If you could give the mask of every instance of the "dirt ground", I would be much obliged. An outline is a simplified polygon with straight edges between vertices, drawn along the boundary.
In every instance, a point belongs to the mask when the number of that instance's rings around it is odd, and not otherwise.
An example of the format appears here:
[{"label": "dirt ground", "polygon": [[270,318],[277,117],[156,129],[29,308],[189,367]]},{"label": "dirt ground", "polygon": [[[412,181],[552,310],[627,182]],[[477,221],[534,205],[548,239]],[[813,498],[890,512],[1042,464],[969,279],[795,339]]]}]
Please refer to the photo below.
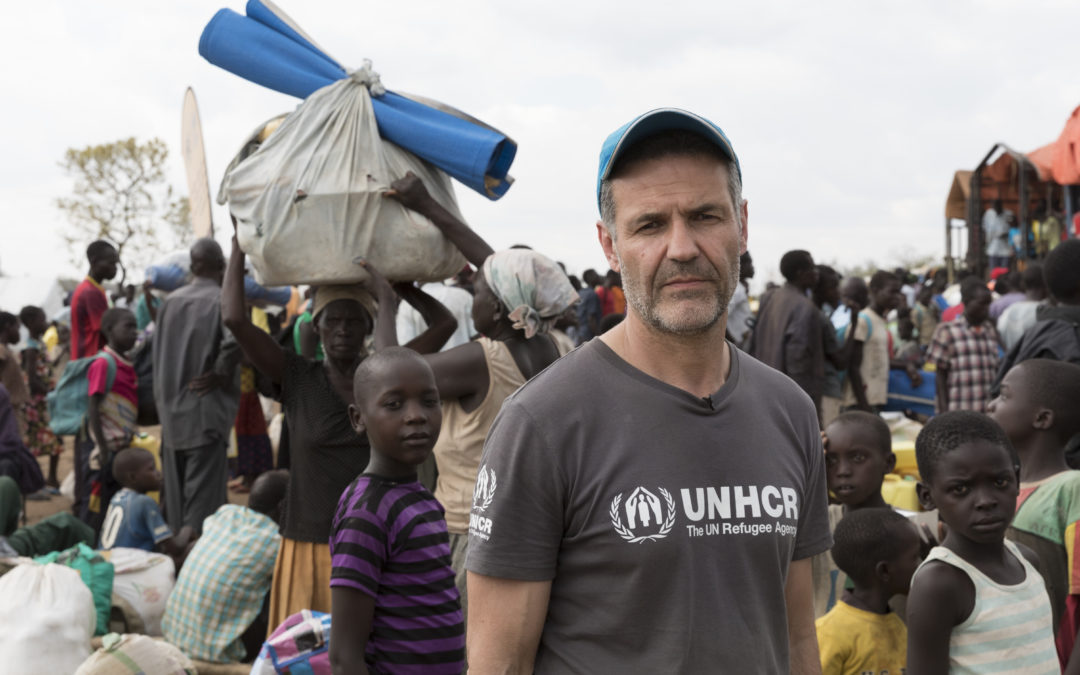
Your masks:
[{"label": "dirt ground", "polygon": [[[52,497],[47,501],[26,500],[26,510],[27,524],[33,524],[53,514],[72,509],[72,501],[60,494]],[[73,469],[74,464],[73,449],[73,437],[64,437],[64,448],[58,467],[58,476],[62,484],[64,479]],[[238,494],[230,490],[228,494],[230,503],[247,505],[248,494]],[[160,439],[160,426],[140,428],[143,432]],[[47,475],[48,467],[48,457],[38,457],[43,474]]]}]

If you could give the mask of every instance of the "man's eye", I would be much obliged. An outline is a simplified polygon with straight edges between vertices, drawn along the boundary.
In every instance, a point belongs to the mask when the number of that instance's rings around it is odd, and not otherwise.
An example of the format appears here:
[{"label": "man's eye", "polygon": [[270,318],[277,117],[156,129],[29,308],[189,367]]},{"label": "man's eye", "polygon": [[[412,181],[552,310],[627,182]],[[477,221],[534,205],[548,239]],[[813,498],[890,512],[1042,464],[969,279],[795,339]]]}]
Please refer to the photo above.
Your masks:
[{"label": "man's eye", "polygon": [[397,409],[401,407],[401,402],[394,400],[386,401],[383,406],[389,409]]},{"label": "man's eye", "polygon": [[860,463],[864,462],[868,457],[862,453],[858,453],[853,456],[852,461],[855,463]]}]

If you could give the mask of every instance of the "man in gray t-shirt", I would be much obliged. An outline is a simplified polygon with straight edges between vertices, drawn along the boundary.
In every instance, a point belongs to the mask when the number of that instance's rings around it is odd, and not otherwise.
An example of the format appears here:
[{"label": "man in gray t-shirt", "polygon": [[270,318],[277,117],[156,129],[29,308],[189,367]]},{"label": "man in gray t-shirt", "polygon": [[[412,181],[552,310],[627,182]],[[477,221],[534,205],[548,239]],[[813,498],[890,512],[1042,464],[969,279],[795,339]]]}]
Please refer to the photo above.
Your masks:
[{"label": "man in gray t-shirt", "polygon": [[610,265],[622,275],[629,310],[625,322],[558,361],[508,399],[489,434],[474,493],[467,566],[470,601],[468,634],[470,673],[727,672],[750,673],[819,673],[811,590],[810,557],[830,548],[823,460],[816,411],[811,401],[791,380],[731,347],[724,339],[727,307],[738,279],[738,256],[746,247],[746,212],[737,158],[719,127],[691,113],[668,109],[645,114],[611,135],[602,149],[598,190],[602,219],[597,231]]}]

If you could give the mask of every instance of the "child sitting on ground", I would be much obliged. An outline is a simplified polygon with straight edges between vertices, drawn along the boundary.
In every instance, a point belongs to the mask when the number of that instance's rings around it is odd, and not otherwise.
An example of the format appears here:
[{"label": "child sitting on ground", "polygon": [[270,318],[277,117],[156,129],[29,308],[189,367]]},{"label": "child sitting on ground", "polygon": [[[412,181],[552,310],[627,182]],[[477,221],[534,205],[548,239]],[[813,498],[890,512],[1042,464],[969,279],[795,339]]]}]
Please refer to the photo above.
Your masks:
[{"label": "child sitting on ground", "polygon": [[424,359],[408,348],[392,347],[365,358],[356,371],[353,384],[355,404],[348,407],[351,424],[358,434],[366,433],[372,449],[367,469],[341,495],[331,534],[332,576],[332,610],[330,658],[334,673],[376,672],[385,674],[423,671],[432,674],[459,674],[464,668],[464,625],[456,587],[443,508],[417,479],[416,469],[430,455],[439,435],[442,415],[435,377]]},{"label": "child sitting on ground", "polygon": [[1080,626],[1080,563],[1074,543],[1080,530],[1080,471],[1070,470],[1065,461],[1064,448],[1071,437],[1080,432],[1080,365],[1044,359],[1033,359],[1016,364],[1004,377],[997,397],[990,402],[986,412],[1002,427],[1020,457],[1020,486],[1018,508],[1007,538],[1032,548],[1039,557],[1053,611],[1053,621],[1060,660],[1063,667],[1070,661]]},{"label": "child sitting on ground", "polygon": [[933,548],[913,577],[907,605],[908,629],[908,671],[917,674],[956,673],[1015,673],[1036,674],[1060,672],[1052,631],[1052,612],[1042,578],[1028,557],[1035,559],[1031,550],[1004,539],[1015,509],[1018,492],[1018,456],[1002,429],[985,415],[971,411],[953,411],[934,417],[916,438],[916,456],[922,481],[916,488],[923,508],[936,508],[948,529],[941,545]]},{"label": "child sitting on ground", "polygon": [[[892,451],[890,431],[885,422],[875,414],[859,411],[850,411],[840,415],[824,429],[823,440],[828,488],[838,503],[829,505],[830,529],[834,529],[845,513],[866,508],[888,508],[881,491],[884,476],[894,470],[896,459]],[[815,617],[821,617],[835,605],[847,581],[846,576],[827,551],[812,559],[814,590]]]},{"label": "child sitting on ground", "polygon": [[163,636],[190,657],[217,663],[229,663],[254,660],[267,634],[270,584],[280,543],[279,527],[288,481],[288,471],[278,470],[264,473],[253,481],[247,506],[226,503],[203,521],[202,535],[192,548],[169,596],[162,622]]},{"label": "child sitting on ground", "polygon": [[110,501],[101,534],[101,548],[107,550],[117,547],[132,548],[165,553],[172,557],[179,568],[192,540],[192,529],[186,525],[175,536],[163,519],[156,503],[144,493],[161,489],[161,477],[152,454],[142,448],[128,448],[118,452],[113,459],[112,468],[115,479],[123,487]]},{"label": "child sitting on ground", "polygon": [[119,487],[112,479],[114,473],[110,468],[111,457],[128,446],[137,430],[136,422],[138,406],[136,373],[133,365],[125,356],[133,347],[137,338],[135,317],[128,309],[114,308],[106,311],[101,318],[101,331],[107,343],[100,357],[91,364],[87,372],[89,404],[87,408],[86,433],[76,439],[76,480],[85,492],[85,500],[76,499],[77,503],[84,503],[85,511],[81,516],[98,534],[101,530],[104,512]]},{"label": "child sitting on ground", "polygon": [[850,512],[836,527],[831,554],[836,564],[854,583],[853,590],[845,590],[841,599],[827,614],[816,621],[817,634],[823,675],[860,675],[864,673],[901,673],[906,666],[907,629],[898,615],[890,609],[889,599],[897,594],[907,594],[913,573],[921,561],[921,539],[915,526],[903,516],[888,508],[866,508]]}]

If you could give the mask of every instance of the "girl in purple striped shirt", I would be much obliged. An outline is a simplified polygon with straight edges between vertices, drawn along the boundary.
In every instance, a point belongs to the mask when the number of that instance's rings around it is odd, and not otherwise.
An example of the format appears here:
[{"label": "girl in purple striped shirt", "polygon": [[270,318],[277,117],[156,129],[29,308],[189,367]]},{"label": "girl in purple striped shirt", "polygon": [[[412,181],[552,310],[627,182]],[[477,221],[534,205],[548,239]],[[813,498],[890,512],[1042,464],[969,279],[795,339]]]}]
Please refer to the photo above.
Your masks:
[{"label": "girl in purple striped shirt", "polygon": [[417,480],[416,469],[431,453],[441,426],[441,406],[434,375],[424,359],[411,349],[392,347],[368,357],[358,367],[353,380],[355,403],[348,408],[351,422],[357,433],[367,433],[372,455],[366,470],[341,494],[331,533],[332,572],[331,576],[332,606],[330,657],[334,675],[359,673],[457,675],[464,669],[465,644],[463,619],[450,561],[450,549],[443,508]]}]

